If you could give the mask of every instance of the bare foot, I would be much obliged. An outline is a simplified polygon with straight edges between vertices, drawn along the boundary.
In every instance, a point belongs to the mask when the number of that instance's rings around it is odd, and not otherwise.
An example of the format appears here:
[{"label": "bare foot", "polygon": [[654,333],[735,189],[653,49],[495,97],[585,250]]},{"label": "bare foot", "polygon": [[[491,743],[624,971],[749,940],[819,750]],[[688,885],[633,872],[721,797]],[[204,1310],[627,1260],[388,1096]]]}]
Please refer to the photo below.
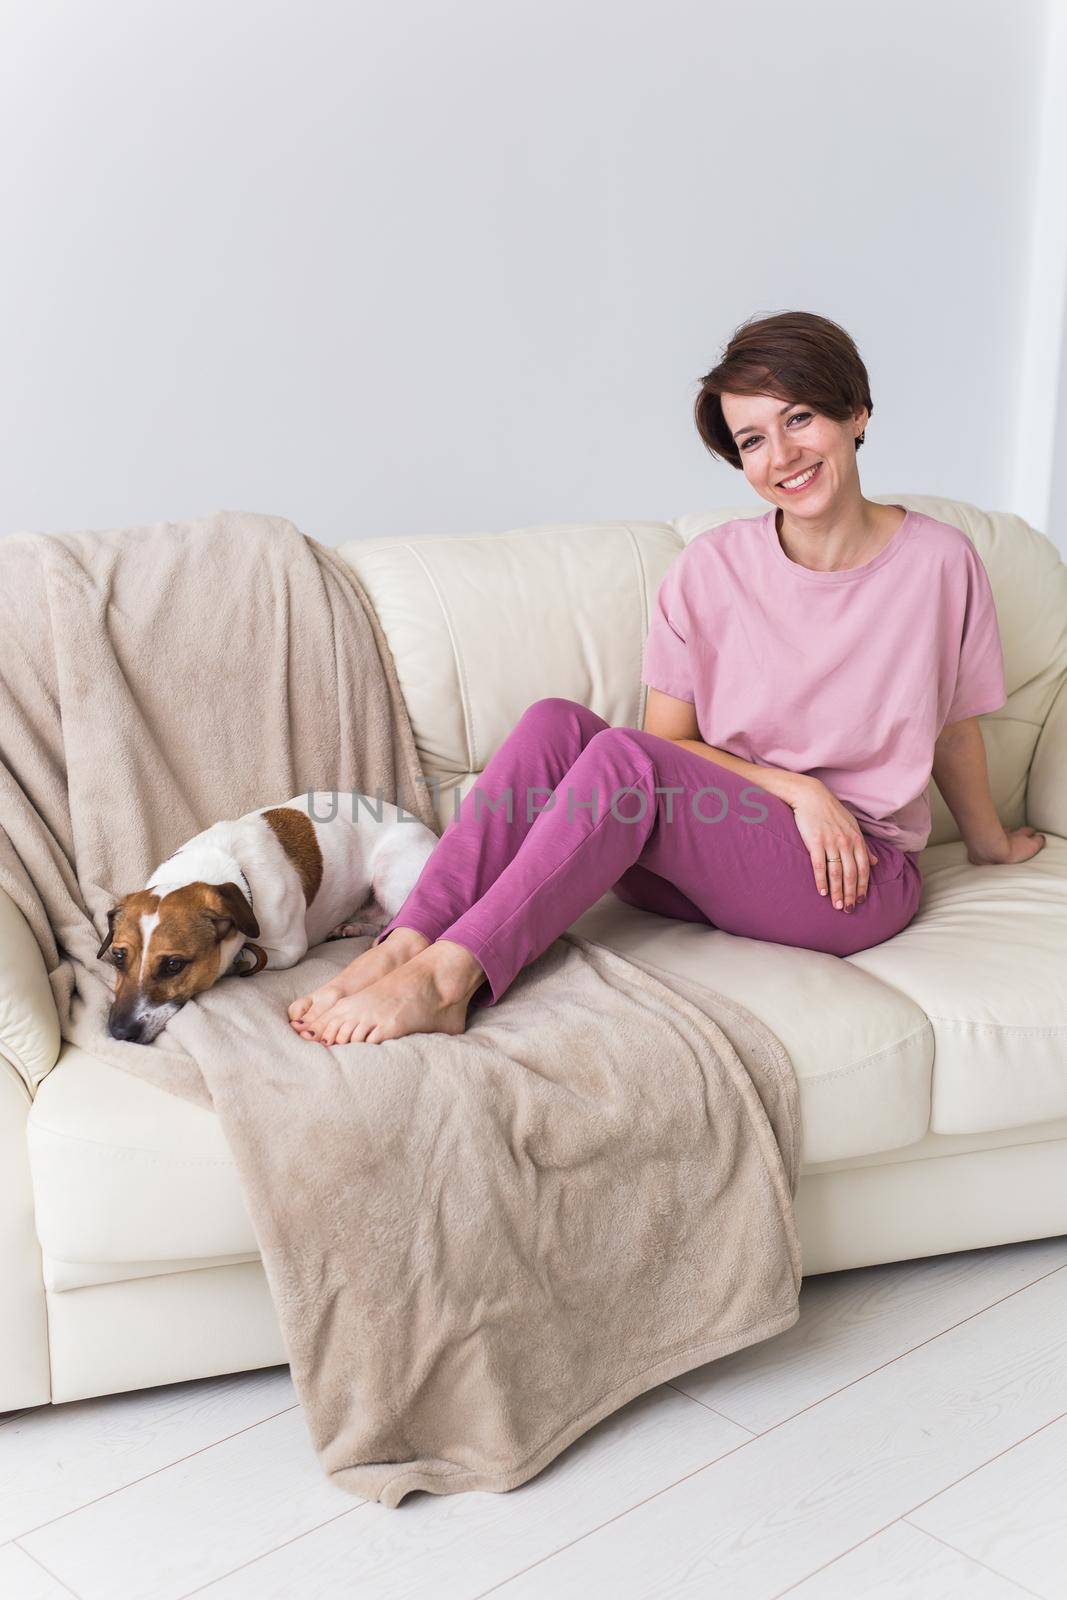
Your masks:
[{"label": "bare foot", "polygon": [[309,993],[296,999],[288,1008],[288,1017],[291,1025],[303,1037],[317,1037],[317,1025],[333,1006],[343,998],[367,987],[406,962],[428,946],[430,942],[419,930],[398,926],[382,944],[369,947],[333,978]]},{"label": "bare foot", "polygon": [[440,1031],[455,1035],[464,1032],[470,999],[486,977],[483,967],[465,947],[440,939],[363,990],[340,998],[312,1030],[326,1045],[360,1042],[377,1043],[412,1033]]}]

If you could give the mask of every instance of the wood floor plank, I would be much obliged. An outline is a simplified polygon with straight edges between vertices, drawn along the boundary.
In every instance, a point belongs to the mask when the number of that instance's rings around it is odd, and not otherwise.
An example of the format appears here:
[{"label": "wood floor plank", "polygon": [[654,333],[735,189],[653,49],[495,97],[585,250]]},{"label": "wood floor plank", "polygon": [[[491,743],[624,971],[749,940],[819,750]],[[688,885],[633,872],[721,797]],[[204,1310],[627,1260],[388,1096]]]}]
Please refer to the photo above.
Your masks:
[{"label": "wood floor plank", "polygon": [[71,1600],[71,1592],[43,1570],[31,1557],[22,1551],[13,1542],[0,1547],[0,1594],[7,1600]]},{"label": "wood floor plank", "polygon": [[1067,1594],[1067,1418],[1060,1419],[909,1514],[909,1521],[1042,1596],[1059,1598]]},{"label": "wood floor plank", "polygon": [[800,1320],[785,1333],[673,1379],[673,1385],[755,1432],[766,1430],[1003,1297],[1067,1263],[1067,1239],[1055,1238],[1004,1248],[981,1250],[820,1276],[804,1281]]},{"label": "wood floor plank", "polygon": [[893,1600],[1030,1600],[1028,1592],[969,1558],[929,1537],[905,1522],[897,1522],[789,1591],[785,1600]]},{"label": "wood floor plank", "polygon": [[298,1403],[287,1366],[181,1383],[28,1410],[18,1414],[0,1433],[0,1541],[17,1537],[70,1512]]},{"label": "wood floor plank", "polygon": [[745,1443],[750,1435],[665,1386],[637,1398],[580,1438],[533,1480],[508,1494],[470,1493],[454,1496],[414,1495],[392,1511],[374,1502],[293,1542],[203,1590],[196,1600],[346,1600],[356,1595],[363,1600],[467,1600],[640,1500],[680,1475]]},{"label": "wood floor plank", "polygon": [[[12,1414],[0,1430],[0,1525],[25,1537],[0,1548],[0,1594],[23,1600],[174,1600],[194,1592],[214,1600],[425,1600],[472,1600],[489,1592],[514,1600],[645,1596],[829,1600],[862,1595],[1017,1600],[1020,1594],[1067,1595],[1062,1507],[1067,1501],[1067,1242],[1060,1239],[811,1279],[802,1322],[784,1336],[660,1387],[599,1424],[528,1484],[507,1495],[413,1496],[394,1512],[360,1501],[329,1484],[315,1458],[286,1367]],[[711,1409],[717,1402],[764,1431],[758,1439]]]},{"label": "wood floor plank", "polygon": [[770,1600],[1067,1409],[1067,1271],[1060,1270],[784,1423],[500,1588],[501,1600],[587,1600],[590,1593],[610,1593],[613,1600],[705,1600],[712,1592],[734,1600]]},{"label": "wood floor plank", "polygon": [[296,1407],[100,1499],[21,1538],[18,1543],[84,1600],[174,1600],[232,1568],[339,1515],[348,1515],[363,1503],[334,1485],[323,1473],[309,1440],[302,1410]]}]

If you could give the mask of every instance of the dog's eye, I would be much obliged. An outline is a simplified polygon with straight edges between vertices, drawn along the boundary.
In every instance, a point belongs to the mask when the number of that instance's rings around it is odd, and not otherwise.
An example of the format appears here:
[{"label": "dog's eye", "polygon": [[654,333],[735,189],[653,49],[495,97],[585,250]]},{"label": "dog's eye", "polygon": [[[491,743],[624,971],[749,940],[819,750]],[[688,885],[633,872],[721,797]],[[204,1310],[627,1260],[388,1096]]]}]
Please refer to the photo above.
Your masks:
[{"label": "dog's eye", "polygon": [[115,965],[121,969],[125,967],[126,951],[123,949],[112,949],[112,959]]},{"label": "dog's eye", "polygon": [[173,976],[180,972],[188,963],[185,959],[173,957],[171,958],[165,958],[161,964],[160,971],[160,976]]}]

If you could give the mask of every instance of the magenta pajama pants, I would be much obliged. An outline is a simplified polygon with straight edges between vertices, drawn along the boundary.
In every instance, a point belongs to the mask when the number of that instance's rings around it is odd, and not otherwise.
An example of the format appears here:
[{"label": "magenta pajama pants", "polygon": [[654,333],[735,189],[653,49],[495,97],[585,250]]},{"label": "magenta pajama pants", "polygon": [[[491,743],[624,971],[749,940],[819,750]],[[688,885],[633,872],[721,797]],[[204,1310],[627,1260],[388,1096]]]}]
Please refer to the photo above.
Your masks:
[{"label": "magenta pajama pants", "polygon": [[459,813],[446,827],[409,896],[378,938],[380,943],[399,924],[419,930],[432,942],[442,937],[468,948],[486,972],[491,997],[481,984],[472,1003],[494,1004],[517,976],[609,889],[625,903],[671,918],[714,926],[737,935],[845,956],[883,942],[905,927],[917,909],[922,882],[916,854],[865,834],[878,860],[870,869],[867,899],[847,913],[818,892],[811,860],[788,804],[728,769],[660,736],[631,727],[611,727],[591,709],[563,697],[533,702],[463,800]]}]

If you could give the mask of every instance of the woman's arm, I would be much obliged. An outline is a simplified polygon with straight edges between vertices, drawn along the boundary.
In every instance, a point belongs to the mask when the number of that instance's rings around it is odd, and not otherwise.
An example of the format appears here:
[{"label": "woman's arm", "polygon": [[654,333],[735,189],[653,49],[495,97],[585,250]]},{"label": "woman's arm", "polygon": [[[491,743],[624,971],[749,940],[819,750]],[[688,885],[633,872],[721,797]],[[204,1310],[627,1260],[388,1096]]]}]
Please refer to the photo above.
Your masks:
[{"label": "woman's arm", "polygon": [[699,727],[693,703],[679,699],[649,685],[643,730],[677,743],[706,759],[728,768],[746,778],[752,783],[792,805],[811,780],[790,770],[752,763],[702,741],[699,737]]},{"label": "woman's arm", "polygon": [[1045,838],[1028,825],[1008,833],[1000,822],[990,792],[985,748],[977,717],[972,716],[945,726],[935,743],[932,773],[937,786],[956,821],[968,849],[968,860],[974,864],[1005,864],[1027,860],[1044,847]]},{"label": "woman's arm", "polygon": [[815,883],[820,893],[829,895],[836,909],[849,910],[867,895],[870,866],[878,861],[853,815],[817,777],[750,762],[701,741],[694,704],[649,686],[643,730],[672,741],[712,762],[730,769],[791,806],[799,835],[811,858]]}]

